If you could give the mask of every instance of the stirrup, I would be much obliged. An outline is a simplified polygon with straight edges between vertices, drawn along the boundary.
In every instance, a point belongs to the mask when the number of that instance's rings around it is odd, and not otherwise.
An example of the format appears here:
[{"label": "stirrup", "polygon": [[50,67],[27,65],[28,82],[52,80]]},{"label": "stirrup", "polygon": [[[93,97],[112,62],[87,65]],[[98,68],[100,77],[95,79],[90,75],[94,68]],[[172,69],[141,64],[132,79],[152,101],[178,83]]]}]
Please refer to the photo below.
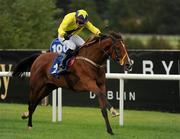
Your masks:
[{"label": "stirrup", "polygon": [[61,73],[66,70],[61,68],[58,70],[58,73]]},{"label": "stirrup", "polygon": [[58,74],[62,73],[62,72],[66,71],[66,67],[60,66],[58,69]]}]

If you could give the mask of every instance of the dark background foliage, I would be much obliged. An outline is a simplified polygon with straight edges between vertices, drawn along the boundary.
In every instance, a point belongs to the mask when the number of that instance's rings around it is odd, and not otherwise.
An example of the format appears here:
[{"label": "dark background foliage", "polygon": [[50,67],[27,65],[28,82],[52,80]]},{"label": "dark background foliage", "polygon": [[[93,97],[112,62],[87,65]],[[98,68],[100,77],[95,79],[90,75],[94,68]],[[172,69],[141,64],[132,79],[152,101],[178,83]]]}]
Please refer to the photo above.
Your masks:
[{"label": "dark background foliage", "polygon": [[[0,49],[32,48],[36,48],[40,49],[43,48],[47,49],[49,45],[53,38],[57,37],[57,30],[60,23],[65,14],[75,11],[79,9],[84,9],[88,11],[89,15],[89,20],[95,25],[100,28],[103,33],[107,33],[110,29],[119,32],[133,34],[148,34],[179,35],[180,31],[180,20],[179,16],[180,10],[180,1],[178,0],[164,1],[166,0],[135,0],[137,1],[131,0],[28,0],[0,0]],[[153,43],[146,44],[146,46],[139,40],[131,40],[131,38],[127,38],[128,43],[137,43],[129,46],[136,48],[154,48],[154,46],[148,46]],[[156,45],[155,49],[156,48],[172,48],[167,42],[163,42],[162,46]],[[85,39],[91,34],[87,31],[85,31],[81,34]],[[155,39],[152,35],[151,41],[164,41],[162,38],[161,40]],[[167,47],[163,47],[165,45]]]}]

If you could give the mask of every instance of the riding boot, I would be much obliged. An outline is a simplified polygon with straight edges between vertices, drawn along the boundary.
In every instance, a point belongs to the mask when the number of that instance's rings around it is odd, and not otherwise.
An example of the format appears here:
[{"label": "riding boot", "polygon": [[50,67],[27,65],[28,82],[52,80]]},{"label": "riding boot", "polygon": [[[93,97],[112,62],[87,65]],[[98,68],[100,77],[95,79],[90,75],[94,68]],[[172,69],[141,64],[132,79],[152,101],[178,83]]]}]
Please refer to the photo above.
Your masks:
[{"label": "riding boot", "polygon": [[75,54],[73,53],[74,51],[70,49],[68,49],[65,54],[61,65],[58,67],[58,71],[59,73],[65,71],[66,70],[66,66],[67,60],[73,56]]}]

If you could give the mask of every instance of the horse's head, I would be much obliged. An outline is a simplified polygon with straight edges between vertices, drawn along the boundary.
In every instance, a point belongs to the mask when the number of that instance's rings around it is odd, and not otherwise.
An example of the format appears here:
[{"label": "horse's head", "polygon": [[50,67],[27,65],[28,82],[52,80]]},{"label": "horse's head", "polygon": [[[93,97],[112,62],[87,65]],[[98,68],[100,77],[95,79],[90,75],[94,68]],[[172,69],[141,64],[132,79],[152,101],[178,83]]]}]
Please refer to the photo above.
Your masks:
[{"label": "horse's head", "polygon": [[110,49],[108,50],[108,54],[110,55],[113,60],[117,61],[120,65],[124,66],[124,70],[126,71],[130,71],[132,70],[133,62],[134,64],[133,60],[130,59],[128,54],[126,48],[125,44],[120,33],[111,32],[108,36],[108,37],[112,39],[112,43]]}]

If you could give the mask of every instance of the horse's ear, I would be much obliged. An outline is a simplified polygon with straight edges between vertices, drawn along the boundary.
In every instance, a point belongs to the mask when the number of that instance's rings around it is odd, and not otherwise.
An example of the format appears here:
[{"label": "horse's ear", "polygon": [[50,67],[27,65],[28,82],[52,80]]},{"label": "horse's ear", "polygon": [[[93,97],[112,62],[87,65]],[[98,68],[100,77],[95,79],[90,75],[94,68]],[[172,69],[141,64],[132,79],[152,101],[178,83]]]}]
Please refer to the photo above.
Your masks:
[{"label": "horse's ear", "polygon": [[122,36],[122,33],[120,32],[118,32],[118,35]]},{"label": "horse's ear", "polygon": [[114,31],[110,30],[108,34],[111,35],[115,34],[114,33]]},{"label": "horse's ear", "polygon": [[101,39],[104,39],[108,37],[108,35],[106,34],[100,33],[99,35]]}]

